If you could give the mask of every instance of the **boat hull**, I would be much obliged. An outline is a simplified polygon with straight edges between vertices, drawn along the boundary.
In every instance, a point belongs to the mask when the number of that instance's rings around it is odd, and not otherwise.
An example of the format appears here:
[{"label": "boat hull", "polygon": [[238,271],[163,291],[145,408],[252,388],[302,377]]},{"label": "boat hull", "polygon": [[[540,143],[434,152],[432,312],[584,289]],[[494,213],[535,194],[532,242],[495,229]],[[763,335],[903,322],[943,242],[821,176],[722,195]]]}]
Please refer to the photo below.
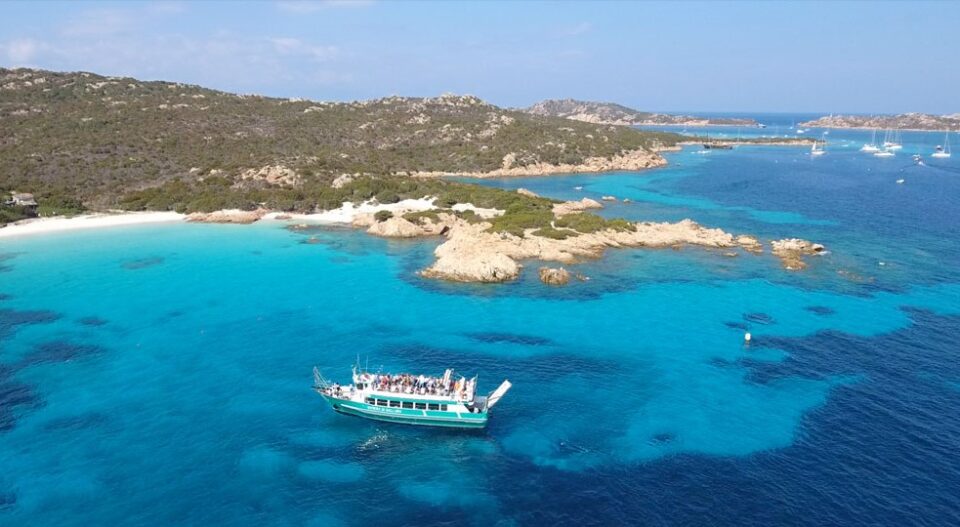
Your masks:
[{"label": "boat hull", "polygon": [[324,399],[330,404],[333,410],[341,414],[386,422],[419,426],[467,429],[483,429],[487,422],[487,413],[466,413],[420,410],[415,410],[381,407],[355,401],[335,398],[323,394]]}]

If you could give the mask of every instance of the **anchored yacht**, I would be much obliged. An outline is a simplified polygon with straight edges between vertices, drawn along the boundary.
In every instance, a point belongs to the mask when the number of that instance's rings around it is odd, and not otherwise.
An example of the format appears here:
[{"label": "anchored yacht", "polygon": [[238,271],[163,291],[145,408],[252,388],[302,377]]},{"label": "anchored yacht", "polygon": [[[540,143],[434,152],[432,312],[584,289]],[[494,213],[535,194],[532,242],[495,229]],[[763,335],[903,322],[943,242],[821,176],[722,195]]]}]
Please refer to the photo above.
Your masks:
[{"label": "anchored yacht", "polygon": [[353,384],[342,385],[328,381],[314,368],[314,388],[336,412],[381,421],[427,426],[480,429],[486,426],[490,411],[513,385],[505,379],[497,389],[485,396],[476,396],[477,378],[457,377],[452,369],[447,369],[442,377],[406,374],[393,374],[372,373],[353,367]]},{"label": "anchored yacht", "polygon": [[877,146],[876,139],[876,133],[878,129],[874,128],[872,134],[871,140],[869,143],[865,143],[861,148],[860,151],[867,153],[872,153],[879,152],[880,148]]},{"label": "anchored yacht", "polygon": [[939,158],[951,158],[951,153],[949,141],[949,130],[945,134],[944,145],[939,145],[935,148],[935,152],[930,157]]}]

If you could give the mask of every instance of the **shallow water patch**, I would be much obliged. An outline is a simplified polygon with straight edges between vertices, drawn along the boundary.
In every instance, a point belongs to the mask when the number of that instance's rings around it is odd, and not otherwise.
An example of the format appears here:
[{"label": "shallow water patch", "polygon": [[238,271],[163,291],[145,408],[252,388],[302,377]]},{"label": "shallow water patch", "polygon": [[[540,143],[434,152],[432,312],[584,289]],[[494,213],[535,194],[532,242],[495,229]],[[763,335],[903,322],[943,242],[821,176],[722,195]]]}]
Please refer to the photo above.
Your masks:
[{"label": "shallow water patch", "polygon": [[129,270],[139,270],[159,265],[165,262],[165,257],[154,256],[156,257],[150,257],[127,261],[122,264],[122,267]]},{"label": "shallow water patch", "polygon": [[78,431],[103,425],[109,421],[109,415],[98,412],[91,412],[83,414],[61,417],[49,420],[43,426],[44,430],[53,431]]},{"label": "shallow water patch", "polygon": [[43,403],[43,401],[32,386],[21,382],[8,380],[6,381],[0,381],[0,432],[9,431],[15,427],[17,420],[17,414],[25,410],[40,407]]},{"label": "shallow water patch", "polygon": [[836,312],[835,310],[829,307],[825,306],[808,306],[803,309],[808,311],[817,315],[823,316],[827,316],[835,314]]},{"label": "shallow water patch", "polygon": [[64,340],[57,340],[48,342],[35,346],[33,350],[21,359],[18,365],[19,369],[46,363],[55,363],[66,362],[86,357],[103,353],[105,349],[96,345],[84,344],[79,344]]},{"label": "shallow water patch", "polygon": [[9,309],[0,309],[0,339],[12,334],[18,326],[25,325],[51,323],[61,318],[61,314],[47,310],[25,311]]},{"label": "shallow water patch", "polygon": [[20,253],[0,253],[0,272],[11,272],[14,268],[13,266],[5,263],[17,257]]},{"label": "shallow water patch", "polygon": [[746,313],[743,315],[743,319],[748,322],[765,325],[775,324],[776,320],[770,315],[765,313],[759,312],[753,313]]},{"label": "shallow water patch", "polygon": [[499,332],[475,332],[464,334],[468,337],[479,342],[490,343],[503,343],[518,344],[528,346],[544,346],[554,343],[551,339],[539,336]]},{"label": "shallow water patch", "polygon": [[97,327],[106,325],[108,322],[107,320],[94,316],[85,317],[78,319],[79,323],[86,326]]}]

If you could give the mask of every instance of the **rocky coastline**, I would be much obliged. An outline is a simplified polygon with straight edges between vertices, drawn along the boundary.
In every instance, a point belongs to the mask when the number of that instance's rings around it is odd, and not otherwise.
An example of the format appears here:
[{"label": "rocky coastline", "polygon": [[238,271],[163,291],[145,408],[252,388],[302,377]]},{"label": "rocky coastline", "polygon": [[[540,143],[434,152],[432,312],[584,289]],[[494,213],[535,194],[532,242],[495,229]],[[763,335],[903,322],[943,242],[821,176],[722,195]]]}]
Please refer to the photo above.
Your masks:
[{"label": "rocky coastline", "polygon": [[512,153],[504,156],[501,167],[492,171],[480,172],[459,172],[455,173],[444,171],[423,171],[408,173],[414,177],[441,177],[453,175],[478,178],[513,177],[522,177],[564,174],[607,172],[614,171],[637,171],[666,166],[667,160],[656,151],[636,149],[611,157],[588,157],[578,164],[554,164],[542,162],[526,165],[516,165],[516,157]]},{"label": "rocky coastline", "polygon": [[[444,236],[445,240],[434,250],[435,261],[419,273],[423,277],[458,282],[497,283],[517,279],[523,268],[522,261],[534,260],[546,263],[572,264],[601,257],[609,248],[645,248],[658,249],[690,246],[724,251],[725,255],[735,255],[737,249],[753,254],[763,254],[763,242],[751,235],[735,235],[718,228],[705,227],[689,219],[673,223],[641,222],[629,223],[629,228],[619,229],[609,228],[587,233],[578,232],[571,229],[558,229],[568,236],[559,239],[537,235],[536,229],[528,229],[520,236],[504,232],[492,232],[489,221],[468,221],[449,211],[438,211],[431,215],[421,215],[412,221],[404,217],[401,209],[388,218],[378,220],[375,214],[359,214],[351,221],[352,226],[365,229],[368,234],[389,238],[408,238]],[[779,258],[785,270],[796,271],[806,268],[805,257],[824,253],[824,246],[804,240],[792,238],[770,242],[773,254]],[[556,204],[553,211],[557,219],[570,214],[580,214],[586,209],[602,207],[599,202],[587,199]],[[544,268],[540,270],[541,281],[551,285],[561,285],[569,282],[569,271]]]},{"label": "rocky coastline", "polygon": [[821,117],[817,119],[800,123],[799,126],[804,127],[846,129],[896,129],[908,131],[960,131],[960,114],[938,115],[919,113],[908,113],[896,115],[835,115]]}]

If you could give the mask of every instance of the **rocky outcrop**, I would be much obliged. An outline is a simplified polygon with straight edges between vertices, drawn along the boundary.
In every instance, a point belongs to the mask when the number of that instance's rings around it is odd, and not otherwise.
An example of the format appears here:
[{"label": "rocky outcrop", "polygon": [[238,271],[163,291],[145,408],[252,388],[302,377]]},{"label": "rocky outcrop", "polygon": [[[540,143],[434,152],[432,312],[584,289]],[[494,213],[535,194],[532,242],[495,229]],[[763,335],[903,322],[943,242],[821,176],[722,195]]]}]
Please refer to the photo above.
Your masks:
[{"label": "rocky outcrop", "polygon": [[300,176],[293,170],[281,165],[275,165],[271,166],[266,166],[259,169],[248,169],[240,174],[240,179],[244,180],[263,181],[269,184],[283,186],[293,187],[299,185],[301,180]]},{"label": "rocky outcrop", "polygon": [[602,199],[600,200],[605,201],[613,202],[617,201],[617,198],[613,196],[607,195],[600,198]]},{"label": "rocky outcrop", "polygon": [[263,209],[258,209],[254,211],[245,211],[237,209],[228,209],[207,213],[199,212],[189,214],[186,219],[189,222],[213,223],[236,224],[248,224],[256,222],[270,211]]},{"label": "rocky outcrop", "polygon": [[604,208],[602,204],[590,198],[583,198],[578,201],[568,201],[556,204],[552,207],[553,214],[558,217],[573,213],[578,213],[590,209],[599,209]]},{"label": "rocky outcrop", "polygon": [[518,188],[516,191],[518,194],[534,198],[538,198],[541,197],[537,194],[527,189],[523,188]]},{"label": "rocky outcrop", "polygon": [[755,254],[759,254],[763,252],[763,244],[755,237],[747,235],[739,235],[735,240],[737,244],[747,251]]},{"label": "rocky outcrop", "polygon": [[739,246],[734,236],[719,229],[706,228],[689,219],[674,223],[656,223],[644,222],[634,224],[635,231],[606,230],[573,236],[560,240],[532,235],[533,228],[522,237],[504,233],[488,232],[489,223],[472,224],[462,223],[451,230],[447,240],[435,250],[436,262],[423,272],[424,276],[451,280],[487,282],[512,279],[519,270],[518,260],[531,259],[564,263],[574,263],[581,259],[600,257],[607,248],[626,247],[639,247],[660,248],[690,245],[714,248],[730,248]]},{"label": "rocky outcrop", "polygon": [[805,256],[822,254],[826,249],[823,245],[800,239],[793,238],[771,241],[772,253],[780,259],[785,269],[794,271],[804,269],[807,265],[803,258]]},{"label": "rocky outcrop", "polygon": [[350,174],[341,174],[334,179],[331,183],[331,187],[335,189],[339,189],[348,184],[352,182],[355,178],[355,176]]},{"label": "rocky outcrop", "polygon": [[541,267],[539,270],[539,277],[542,282],[549,285],[564,285],[568,283],[570,279],[570,272],[563,268],[557,268]]},{"label": "rocky outcrop", "polygon": [[401,217],[392,217],[383,221],[374,221],[369,227],[366,232],[377,236],[397,238],[411,238],[425,235],[426,231],[421,227]]},{"label": "rocky outcrop", "polygon": [[472,244],[469,236],[455,236],[435,249],[436,262],[420,273],[425,277],[464,282],[496,283],[515,279],[519,274],[521,267],[516,261],[502,252],[492,251],[486,247]]}]

